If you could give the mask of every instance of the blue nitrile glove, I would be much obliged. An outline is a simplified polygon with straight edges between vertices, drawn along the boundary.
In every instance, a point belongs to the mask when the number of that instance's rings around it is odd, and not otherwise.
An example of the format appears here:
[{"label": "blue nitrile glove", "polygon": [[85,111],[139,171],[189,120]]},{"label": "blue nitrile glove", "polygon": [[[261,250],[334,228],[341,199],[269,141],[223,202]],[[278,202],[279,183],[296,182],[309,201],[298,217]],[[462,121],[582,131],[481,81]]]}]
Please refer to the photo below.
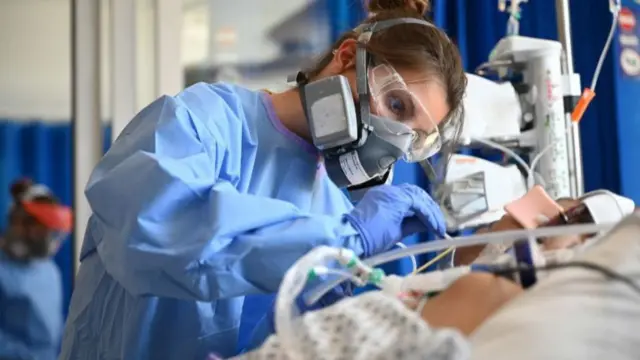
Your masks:
[{"label": "blue nitrile glove", "polygon": [[[305,302],[302,294],[296,298],[296,303],[301,314],[303,314],[309,311],[313,311],[330,306],[344,298],[352,295],[351,283],[346,283],[336,287],[326,294],[317,302],[309,306]],[[254,350],[263,344],[266,339],[271,335],[275,333],[275,302],[274,302],[265,317],[257,324],[252,333],[248,347],[241,352],[245,353]]]},{"label": "blue nitrile glove", "polygon": [[362,199],[350,213],[345,215],[345,219],[358,231],[362,239],[364,250],[363,257],[368,257],[385,251],[407,236],[421,232],[434,231],[441,237],[446,233],[446,225],[443,213],[435,201],[430,197],[426,191],[417,186],[408,184],[396,185],[384,185],[373,188],[366,193]]}]

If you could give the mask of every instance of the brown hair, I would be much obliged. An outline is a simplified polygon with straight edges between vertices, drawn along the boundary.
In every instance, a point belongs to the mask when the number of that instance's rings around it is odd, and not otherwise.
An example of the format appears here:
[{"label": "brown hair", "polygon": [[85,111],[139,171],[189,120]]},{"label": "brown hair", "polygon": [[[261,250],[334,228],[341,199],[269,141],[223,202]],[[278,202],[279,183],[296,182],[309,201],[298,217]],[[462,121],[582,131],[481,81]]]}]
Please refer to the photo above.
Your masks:
[{"label": "brown hair", "polygon": [[[443,149],[443,154],[452,153],[462,126],[464,110],[462,102],[466,87],[467,81],[458,49],[443,31],[434,26],[433,27],[415,24],[400,24],[375,33],[366,44],[367,51],[376,59],[380,59],[397,67],[426,72],[445,87],[447,95],[447,100],[450,110],[440,127],[453,122],[455,133],[443,134],[449,142],[445,144],[448,149]],[[425,20],[424,14],[430,9],[430,0],[369,0],[368,9],[371,14],[362,24],[368,24],[398,18],[413,18]],[[343,34],[325,54],[306,72],[307,78],[315,78],[333,59],[333,53],[345,40],[358,38],[359,34],[358,28]],[[444,165],[448,164],[448,159],[444,159]],[[444,176],[440,172],[437,177]]]}]

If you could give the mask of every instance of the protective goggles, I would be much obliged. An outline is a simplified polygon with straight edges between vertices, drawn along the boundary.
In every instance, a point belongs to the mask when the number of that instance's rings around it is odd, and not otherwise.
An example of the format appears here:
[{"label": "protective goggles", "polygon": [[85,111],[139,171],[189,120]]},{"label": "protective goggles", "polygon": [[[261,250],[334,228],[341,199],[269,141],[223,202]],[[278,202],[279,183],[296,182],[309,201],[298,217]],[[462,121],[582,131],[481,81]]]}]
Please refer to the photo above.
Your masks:
[{"label": "protective goggles", "polygon": [[[400,75],[390,65],[382,64],[368,68],[368,77],[370,92],[371,109],[373,114],[406,124],[413,138],[409,151],[405,154],[405,162],[418,162],[426,159],[436,154],[442,147],[442,138],[438,126],[425,105],[408,87]],[[398,135],[407,135],[403,133]]]}]

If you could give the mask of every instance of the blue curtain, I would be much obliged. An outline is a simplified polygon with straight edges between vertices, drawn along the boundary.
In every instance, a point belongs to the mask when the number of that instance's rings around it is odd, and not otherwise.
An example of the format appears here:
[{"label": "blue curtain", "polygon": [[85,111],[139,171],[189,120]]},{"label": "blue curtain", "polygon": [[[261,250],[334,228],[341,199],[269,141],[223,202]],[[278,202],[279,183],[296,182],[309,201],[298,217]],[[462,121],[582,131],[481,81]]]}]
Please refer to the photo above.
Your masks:
[{"label": "blue curtain", "polygon": [[[620,189],[622,194],[631,198],[640,205],[640,187],[637,180],[640,176],[640,168],[637,161],[640,150],[640,107],[638,100],[640,96],[640,76],[622,68],[624,63],[626,69],[634,64],[633,58],[623,57],[622,53],[637,55],[640,50],[640,45],[624,40],[628,39],[637,40],[640,35],[640,27],[636,25],[634,29],[618,30],[624,33],[617,35],[615,41],[615,53],[616,59],[614,60],[616,103],[618,111],[616,115],[618,127],[618,140],[620,175]],[[630,12],[635,19],[640,18],[640,0],[622,0],[622,4],[626,11]]]},{"label": "blue curtain", "polygon": [[[16,180],[22,177],[28,177],[39,183],[47,185],[64,204],[71,205],[73,197],[72,181],[73,177],[73,145],[71,127],[69,122],[56,124],[37,122],[13,121],[5,119],[0,121],[0,205],[5,211],[0,218],[0,229],[4,229],[6,225],[6,211],[12,202],[9,192],[10,185]],[[66,317],[73,284],[73,246],[71,241],[66,241],[56,256],[55,260],[62,272],[65,299],[63,311]],[[111,132],[109,127],[105,127],[105,144],[110,144]]]}]

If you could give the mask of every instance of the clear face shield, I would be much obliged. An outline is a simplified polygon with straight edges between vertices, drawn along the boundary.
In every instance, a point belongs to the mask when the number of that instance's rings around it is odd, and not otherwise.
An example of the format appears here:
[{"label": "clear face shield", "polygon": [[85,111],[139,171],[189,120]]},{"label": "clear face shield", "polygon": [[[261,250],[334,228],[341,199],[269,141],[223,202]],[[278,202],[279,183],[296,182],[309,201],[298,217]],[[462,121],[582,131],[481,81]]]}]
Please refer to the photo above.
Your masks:
[{"label": "clear face shield", "polygon": [[[398,122],[406,126],[406,133],[395,133],[399,136],[410,134],[412,139],[410,146],[404,157],[406,162],[417,162],[425,160],[436,154],[442,147],[442,138],[437,124],[424,104],[415,93],[411,91],[399,73],[391,65],[384,64],[371,67],[368,71],[371,107],[373,113],[381,117]],[[394,130],[384,129],[390,132]]]},{"label": "clear face shield", "polygon": [[68,207],[63,205],[24,201],[22,206],[27,214],[34,218],[37,222],[43,226],[44,231],[36,235],[48,250],[48,255],[55,255],[62,243],[69,235],[73,229],[73,211]]}]

